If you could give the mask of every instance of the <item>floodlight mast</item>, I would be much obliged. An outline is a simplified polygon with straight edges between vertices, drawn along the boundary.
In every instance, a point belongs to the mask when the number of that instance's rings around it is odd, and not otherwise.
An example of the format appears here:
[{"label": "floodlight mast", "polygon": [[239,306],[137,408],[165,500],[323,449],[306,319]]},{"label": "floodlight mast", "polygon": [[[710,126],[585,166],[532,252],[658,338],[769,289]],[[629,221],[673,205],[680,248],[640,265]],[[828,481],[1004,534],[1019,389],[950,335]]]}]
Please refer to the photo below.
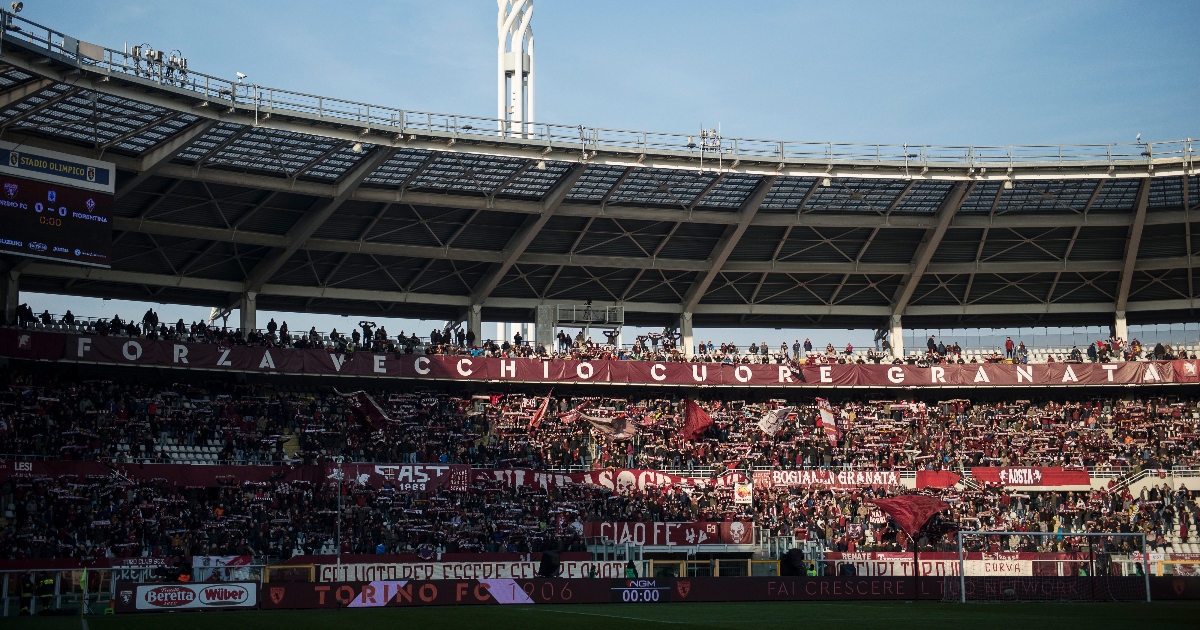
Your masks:
[{"label": "floodlight mast", "polygon": [[533,131],[532,124],[534,117],[534,40],[531,25],[533,10],[533,0],[498,0],[498,116],[501,135],[515,137],[530,137]]}]

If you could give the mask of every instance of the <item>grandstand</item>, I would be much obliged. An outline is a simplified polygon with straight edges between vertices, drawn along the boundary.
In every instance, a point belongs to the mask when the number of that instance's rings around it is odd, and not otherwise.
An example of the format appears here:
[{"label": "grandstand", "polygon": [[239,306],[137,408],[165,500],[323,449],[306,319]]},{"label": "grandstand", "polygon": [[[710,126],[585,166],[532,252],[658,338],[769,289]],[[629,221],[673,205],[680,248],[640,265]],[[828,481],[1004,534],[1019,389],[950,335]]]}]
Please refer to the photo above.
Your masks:
[{"label": "grandstand", "polygon": [[[955,599],[952,578],[1007,579],[1024,579],[1036,598],[1143,600],[1192,592],[1168,582],[1196,574],[1200,522],[1200,339],[1131,339],[1129,325],[1184,324],[1195,314],[1191,214],[1200,199],[1191,140],[1104,146],[950,147],[787,142],[627,131],[416,112],[287,91],[205,75],[158,51],[108,49],[1,11],[0,151],[39,152],[113,165],[112,249],[107,266],[5,254],[0,357],[0,594],[4,615],[89,602],[133,613],[142,603],[224,597],[214,607],[295,608],[370,605],[410,604],[567,603],[556,579],[571,577],[583,601],[710,601],[733,596],[762,600],[770,578],[874,580],[893,599]],[[130,314],[106,320],[28,311],[21,291],[199,305],[240,316],[235,328]],[[890,331],[891,350],[801,348],[778,338],[747,348],[694,338],[693,327],[871,328]],[[1108,332],[1082,345],[935,347],[908,331],[1100,325]],[[367,322],[344,332],[306,330],[303,312],[446,320],[444,338],[390,333]],[[554,336],[559,328],[627,324],[678,330],[623,346]],[[536,323],[535,339],[484,341],[483,320]],[[916,498],[939,504],[915,529],[886,505]],[[297,314],[290,331],[257,321],[259,308]]]}]

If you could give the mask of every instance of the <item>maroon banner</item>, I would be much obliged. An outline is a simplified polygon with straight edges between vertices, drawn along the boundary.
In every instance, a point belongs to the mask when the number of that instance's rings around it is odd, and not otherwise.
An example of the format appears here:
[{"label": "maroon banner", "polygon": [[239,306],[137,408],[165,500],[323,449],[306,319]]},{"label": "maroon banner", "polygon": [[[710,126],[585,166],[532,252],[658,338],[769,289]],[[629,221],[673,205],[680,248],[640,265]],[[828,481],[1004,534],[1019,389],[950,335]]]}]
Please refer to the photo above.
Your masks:
[{"label": "maroon banner", "polygon": [[618,544],[631,543],[641,545],[664,546],[690,546],[704,544],[753,544],[753,521],[733,521],[729,522],[584,522],[584,538],[601,538]]},{"label": "maroon banner", "polygon": [[749,481],[744,473],[730,472],[713,478],[701,477],[683,477],[645,469],[609,469],[581,473],[559,473],[522,469],[475,469],[471,472],[473,481],[488,482],[498,482],[508,488],[525,487],[546,489],[571,484],[583,484],[611,489],[616,493],[629,493],[635,491],[644,491],[649,487],[661,488],[676,485],[704,487],[708,486],[731,487],[737,483]]},{"label": "maroon banner", "polygon": [[754,471],[754,483],[757,488],[808,486],[821,486],[842,489],[865,487],[901,486],[899,471],[878,471],[852,470],[847,471],[819,470],[771,470],[771,471]]},{"label": "maroon banner", "polygon": [[918,470],[916,476],[916,489],[933,488],[949,488],[954,486],[961,480],[961,476],[951,471],[942,470],[938,471],[930,470]]},{"label": "maroon banner", "polygon": [[[470,465],[454,464],[383,464],[363,463],[361,464],[342,464],[341,468],[346,479],[360,484],[378,488],[389,486],[401,491],[431,492],[444,488],[451,491],[464,492],[469,488],[471,476]],[[326,469],[326,478],[337,468],[337,464],[327,464]]]},{"label": "maroon banner", "polygon": [[974,364],[921,367],[905,365],[806,365],[798,369],[784,365],[684,363],[635,361],[514,359],[461,356],[436,356],[358,352],[341,354],[326,351],[179,343],[94,335],[88,336],[9,329],[0,330],[0,356],[41,360],[94,362],[110,364],[229,370],[268,373],[320,374],[460,381],[565,384],[592,383],[680,386],[759,387],[959,387],[1134,385],[1200,382],[1200,364],[1196,361],[1016,365],[1000,364]]},{"label": "maroon banner", "polygon": [[1006,486],[1029,487],[1082,486],[1090,486],[1090,477],[1087,471],[1082,469],[1072,470],[1067,470],[1060,467],[973,467],[970,472],[974,478],[981,482]]}]

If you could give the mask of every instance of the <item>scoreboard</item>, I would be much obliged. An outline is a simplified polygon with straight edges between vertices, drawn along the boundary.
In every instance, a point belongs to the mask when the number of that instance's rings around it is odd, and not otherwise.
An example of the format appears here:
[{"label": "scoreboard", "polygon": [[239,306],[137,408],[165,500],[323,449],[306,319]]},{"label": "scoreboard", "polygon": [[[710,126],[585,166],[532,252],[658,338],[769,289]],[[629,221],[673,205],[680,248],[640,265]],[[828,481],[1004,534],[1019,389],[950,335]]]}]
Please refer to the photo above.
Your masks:
[{"label": "scoreboard", "polygon": [[622,580],[618,585],[611,586],[612,602],[617,603],[649,603],[668,602],[670,598],[670,585],[659,585],[657,579],[634,578]]},{"label": "scoreboard", "polygon": [[113,164],[0,141],[0,253],[5,253],[103,267],[110,266],[115,175]]}]

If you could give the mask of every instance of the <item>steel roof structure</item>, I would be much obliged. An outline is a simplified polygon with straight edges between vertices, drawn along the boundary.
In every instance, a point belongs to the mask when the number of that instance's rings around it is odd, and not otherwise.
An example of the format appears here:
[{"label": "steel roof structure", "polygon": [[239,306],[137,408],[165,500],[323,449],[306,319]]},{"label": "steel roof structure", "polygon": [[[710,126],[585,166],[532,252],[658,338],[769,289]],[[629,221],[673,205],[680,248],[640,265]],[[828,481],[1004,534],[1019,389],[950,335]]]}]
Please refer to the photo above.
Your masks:
[{"label": "steel roof structure", "polygon": [[1117,312],[1143,323],[1187,320],[1197,307],[1193,228],[1200,196],[1191,140],[1151,144],[1020,147],[946,147],[801,143],[674,135],[537,124],[534,133],[509,133],[494,119],[413,112],[238,83],[189,71],[179,62],[101,48],[5,13],[0,81],[0,139],[113,162],[118,166],[112,269],[26,261],[17,264],[22,290],[229,307],[256,293],[259,309],[459,320],[474,305],[490,320],[529,321],[538,304],[622,304],[627,324],[658,325],[690,312],[696,325],[878,327],[897,314],[911,327],[1111,324]]}]

